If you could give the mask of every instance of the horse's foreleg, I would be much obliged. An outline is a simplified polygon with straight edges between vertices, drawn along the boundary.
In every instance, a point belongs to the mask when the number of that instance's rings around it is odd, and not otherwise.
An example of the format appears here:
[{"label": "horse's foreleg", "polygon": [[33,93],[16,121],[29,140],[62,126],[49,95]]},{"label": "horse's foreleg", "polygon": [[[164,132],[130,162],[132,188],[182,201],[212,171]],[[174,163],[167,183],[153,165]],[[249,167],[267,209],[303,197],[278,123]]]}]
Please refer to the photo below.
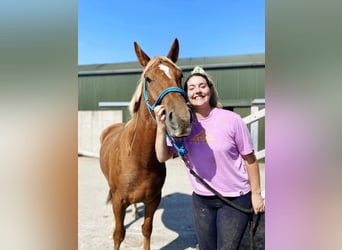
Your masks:
[{"label": "horse's foreleg", "polygon": [[159,204],[161,199],[161,195],[155,199],[155,200],[150,203],[145,203],[144,206],[145,204],[144,222],[142,226],[142,233],[144,237],[144,250],[150,250],[150,239],[152,231],[153,225],[153,217],[156,210]]},{"label": "horse's foreleg", "polygon": [[126,211],[128,204],[127,204],[121,200],[119,200],[113,199],[113,204],[112,202],[114,216],[115,218],[115,225],[113,234],[114,246],[114,250],[119,250],[121,242],[124,240],[125,236],[125,231],[124,222]]}]

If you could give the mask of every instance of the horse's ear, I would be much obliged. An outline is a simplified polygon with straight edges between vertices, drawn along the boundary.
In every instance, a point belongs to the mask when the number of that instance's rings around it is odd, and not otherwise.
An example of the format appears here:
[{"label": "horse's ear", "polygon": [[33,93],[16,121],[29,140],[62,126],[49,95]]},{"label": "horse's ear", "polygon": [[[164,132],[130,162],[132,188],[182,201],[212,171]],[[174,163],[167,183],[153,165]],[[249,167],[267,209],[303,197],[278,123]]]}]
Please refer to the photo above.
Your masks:
[{"label": "horse's ear", "polygon": [[167,56],[170,60],[171,59],[175,64],[178,59],[179,51],[179,43],[177,38],[176,37]]},{"label": "horse's ear", "polygon": [[134,46],[136,54],[138,61],[141,66],[145,67],[150,60],[150,58],[141,48],[136,41],[135,43],[134,41]]}]

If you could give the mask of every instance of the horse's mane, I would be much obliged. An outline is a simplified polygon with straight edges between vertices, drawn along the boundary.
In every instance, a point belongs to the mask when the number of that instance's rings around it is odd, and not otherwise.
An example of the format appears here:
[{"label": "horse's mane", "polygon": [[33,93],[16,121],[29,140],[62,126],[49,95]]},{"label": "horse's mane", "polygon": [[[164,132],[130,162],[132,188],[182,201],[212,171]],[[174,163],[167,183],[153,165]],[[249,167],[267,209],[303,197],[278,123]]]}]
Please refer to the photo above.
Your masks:
[{"label": "horse's mane", "polygon": [[143,92],[143,88],[144,76],[147,71],[156,63],[160,63],[160,59],[165,60],[169,62],[174,65],[174,64],[169,58],[162,56],[158,56],[160,57],[153,57],[148,63],[144,69],[141,75],[139,81],[138,79],[138,84],[134,93],[131,99],[129,106],[129,110],[132,117],[136,114],[139,108],[140,102]]},{"label": "horse's mane", "polygon": [[129,105],[129,109],[131,116],[135,116],[134,115],[137,111],[139,107],[140,99],[142,94],[143,88],[142,90],[143,78],[144,73],[143,73],[140,78],[138,82],[138,84],[134,93],[132,97]]}]

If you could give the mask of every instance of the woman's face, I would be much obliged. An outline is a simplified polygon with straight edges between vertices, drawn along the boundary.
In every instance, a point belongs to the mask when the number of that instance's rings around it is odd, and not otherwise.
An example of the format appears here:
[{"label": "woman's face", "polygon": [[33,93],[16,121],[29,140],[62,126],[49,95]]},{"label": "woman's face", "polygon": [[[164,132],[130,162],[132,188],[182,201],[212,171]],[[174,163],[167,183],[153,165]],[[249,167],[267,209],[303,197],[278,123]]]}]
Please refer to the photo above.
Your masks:
[{"label": "woman's face", "polygon": [[197,107],[206,106],[206,105],[210,106],[209,102],[210,100],[211,91],[206,81],[206,79],[201,76],[193,76],[188,80],[187,84],[188,86],[187,91],[188,97],[190,102],[193,107]]}]

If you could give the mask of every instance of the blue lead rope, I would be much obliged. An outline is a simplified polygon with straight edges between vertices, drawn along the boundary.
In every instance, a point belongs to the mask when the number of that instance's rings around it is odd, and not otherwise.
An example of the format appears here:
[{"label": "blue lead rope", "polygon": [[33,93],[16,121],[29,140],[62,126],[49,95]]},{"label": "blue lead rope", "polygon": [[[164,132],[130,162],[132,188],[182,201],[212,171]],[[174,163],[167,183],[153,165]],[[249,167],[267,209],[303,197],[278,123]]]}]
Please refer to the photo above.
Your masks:
[{"label": "blue lead rope", "polygon": [[167,133],[166,134],[170,142],[177,152],[178,156],[182,157],[186,155],[188,151],[186,149],[184,145],[184,140],[182,139],[179,144],[178,146],[177,144],[173,138]]}]

